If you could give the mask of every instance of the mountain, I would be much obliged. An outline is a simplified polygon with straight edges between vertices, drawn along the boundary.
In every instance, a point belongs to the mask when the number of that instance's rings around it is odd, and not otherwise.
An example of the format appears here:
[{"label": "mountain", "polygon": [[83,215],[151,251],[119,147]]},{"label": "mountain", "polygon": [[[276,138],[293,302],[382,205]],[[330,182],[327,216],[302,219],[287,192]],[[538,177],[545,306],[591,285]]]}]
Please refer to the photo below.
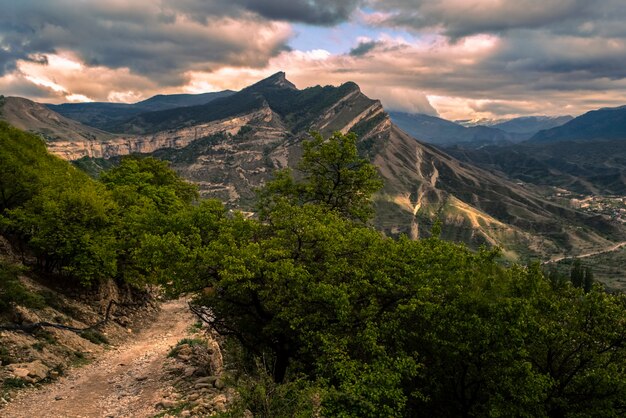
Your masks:
[{"label": "mountain", "polygon": [[19,97],[6,97],[0,96],[0,120],[3,120],[20,129],[36,133],[45,138],[51,146],[56,147],[68,143],[81,144],[92,141],[101,142],[111,139],[114,135],[98,129],[83,125],[76,121],[65,117],[53,111],[44,105]]},{"label": "mountain", "polygon": [[581,141],[571,142],[526,143],[505,147],[486,147],[472,150],[460,147],[445,148],[447,152],[464,162],[476,165],[491,171],[497,171],[511,178],[538,185],[559,187],[580,194],[626,195],[626,141],[598,141],[588,142]]},{"label": "mountain", "polygon": [[520,117],[494,123],[488,126],[513,134],[519,134],[530,138],[541,130],[545,130],[561,126],[573,119],[574,118],[568,115],[566,116],[557,116],[553,117],[547,116],[532,116]]},{"label": "mountain", "polygon": [[529,141],[535,143],[542,143],[567,141],[626,140],[626,106],[612,108],[605,108],[588,112],[568,122],[561,126],[539,132],[532,137]]},{"label": "mountain", "polygon": [[248,210],[255,198],[254,189],[270,178],[273,170],[295,166],[301,154],[301,143],[312,129],[328,135],[335,131],[353,131],[359,135],[358,149],[377,166],[386,186],[376,197],[376,226],[390,235],[405,233],[413,238],[428,237],[435,218],[442,220],[442,237],[468,243],[475,248],[485,244],[503,246],[506,258],[517,259],[533,256],[545,257],[566,253],[579,253],[588,249],[602,247],[626,238],[624,227],[600,216],[591,216],[547,200],[531,185],[521,186],[499,175],[460,161],[437,148],[418,141],[393,123],[380,102],[364,95],[355,83],[349,82],[339,86],[317,86],[299,90],[281,72],[227,97],[217,99],[207,104],[140,114],[118,125],[119,135],[105,141],[86,141],[73,149],[56,147],[54,142],[49,144],[50,150],[71,159],[87,156],[114,158],[133,152],[139,152],[168,160],[181,175],[199,185],[202,196],[220,198],[232,207]]},{"label": "mountain", "polygon": [[538,185],[558,187],[576,193],[587,195],[626,195],[626,106],[592,111],[571,120],[561,126],[541,131],[525,142],[504,148],[488,147],[472,150],[459,147],[448,147],[447,151],[461,160],[492,171],[497,171],[515,179]]},{"label": "mountain", "polygon": [[466,127],[457,123],[433,116],[422,114],[415,114],[400,112],[389,112],[389,115],[394,123],[406,132],[418,140],[440,146],[461,145],[473,147],[479,147],[486,144],[505,143],[519,139],[516,135],[505,132],[502,130],[484,126],[476,126]]},{"label": "mountain", "polygon": [[219,92],[198,94],[187,94],[157,95],[143,101],[132,104],[101,102],[79,103],[69,103],[57,105],[47,105],[50,109],[64,116],[80,122],[86,125],[106,130],[112,130],[116,125],[141,113],[175,108],[180,107],[200,105],[208,103],[214,100],[234,94],[233,91],[228,90]]}]

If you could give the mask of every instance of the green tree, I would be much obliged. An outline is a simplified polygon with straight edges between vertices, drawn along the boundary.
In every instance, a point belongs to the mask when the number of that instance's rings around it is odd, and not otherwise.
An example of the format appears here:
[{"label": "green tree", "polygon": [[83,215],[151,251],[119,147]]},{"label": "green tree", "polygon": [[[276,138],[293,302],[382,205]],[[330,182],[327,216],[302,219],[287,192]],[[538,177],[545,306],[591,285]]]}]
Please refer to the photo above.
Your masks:
[{"label": "green tree", "polygon": [[595,283],[593,272],[591,268],[591,267],[586,266],[584,270],[584,273],[583,288],[585,292],[586,293],[590,292],[593,287],[594,281]]},{"label": "green tree", "polygon": [[104,188],[80,173],[74,179],[62,182],[56,187],[47,187],[21,207],[9,211],[9,224],[26,242],[37,258],[39,268],[48,273],[58,273],[72,278],[86,285],[107,277],[113,277],[116,273],[116,241],[112,230],[115,220],[116,206]]},{"label": "green tree", "polygon": [[382,183],[374,166],[366,159],[359,157],[357,147],[357,136],[353,133],[343,134],[336,132],[326,140],[318,133],[313,132],[311,140],[303,142],[303,155],[297,166],[295,179],[290,170],[278,172],[275,179],[267,184],[261,193],[259,210],[262,215],[271,208],[271,202],[279,198],[286,198],[297,205],[316,204],[338,213],[347,218],[365,222],[374,214],[371,205],[371,196],[382,187]]},{"label": "green tree", "polygon": [[[174,238],[164,236],[173,229],[173,224],[181,219],[178,214],[189,210],[198,197],[197,186],[183,180],[169,167],[168,163],[151,158],[143,158],[130,156],[122,159],[120,165],[102,173],[100,180],[110,192],[119,209],[118,223],[113,227],[118,243],[117,249],[119,277],[134,283],[141,283],[157,275],[155,255],[151,258],[141,259],[148,255],[140,248],[155,244],[155,237],[161,237],[168,240],[161,242],[163,249],[154,248],[154,254],[162,255],[180,247]],[[167,271],[175,273],[171,267]]]},{"label": "green tree", "polygon": [[580,259],[575,259],[572,266],[570,274],[570,280],[573,286],[581,289],[584,285],[585,277],[585,270]]}]

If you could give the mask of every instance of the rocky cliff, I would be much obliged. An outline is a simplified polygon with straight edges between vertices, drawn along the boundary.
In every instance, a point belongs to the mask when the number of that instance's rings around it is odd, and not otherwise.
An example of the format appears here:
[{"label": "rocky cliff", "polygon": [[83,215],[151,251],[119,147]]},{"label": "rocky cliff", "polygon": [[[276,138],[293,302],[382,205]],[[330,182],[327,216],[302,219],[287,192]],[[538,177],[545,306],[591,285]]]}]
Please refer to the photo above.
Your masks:
[{"label": "rocky cliff", "polygon": [[364,95],[356,84],[349,82],[337,87],[319,86],[299,90],[287,80],[284,73],[278,73],[235,94],[201,105],[140,114],[119,125],[116,130],[126,133],[98,138],[75,138],[49,141],[49,150],[65,158],[97,157],[106,158],[134,153],[149,154],[169,161],[181,175],[199,185],[202,196],[219,198],[231,207],[249,210],[255,197],[254,190],[270,178],[275,169],[295,166],[301,155],[301,143],[312,129],[326,136],[335,131],[354,131],[359,137],[359,151],[377,166],[385,183],[384,190],[376,196],[376,226],[390,235],[405,233],[413,238],[429,236],[435,218],[443,221],[443,237],[464,242],[476,248],[482,245],[499,245],[505,249],[505,255],[514,260],[535,255],[545,257],[565,252],[576,254],[626,237],[625,227],[600,217],[592,217],[545,200],[531,185],[521,185],[470,164],[463,163],[434,147],[418,142],[393,124],[380,102]]}]

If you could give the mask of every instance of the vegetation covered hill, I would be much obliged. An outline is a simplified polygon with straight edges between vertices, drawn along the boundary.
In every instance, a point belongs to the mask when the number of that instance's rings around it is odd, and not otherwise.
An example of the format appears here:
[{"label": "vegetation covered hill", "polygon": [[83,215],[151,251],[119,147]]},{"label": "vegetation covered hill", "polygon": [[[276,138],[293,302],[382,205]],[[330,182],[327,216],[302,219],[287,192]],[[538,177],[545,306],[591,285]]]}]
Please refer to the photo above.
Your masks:
[{"label": "vegetation covered hill", "polygon": [[[124,135],[109,141],[77,143],[74,151],[51,144],[51,149],[65,156],[98,155],[110,157],[137,151],[172,162],[172,166],[181,176],[196,183],[203,198],[217,198],[227,203],[228,207],[252,211],[255,198],[254,190],[270,180],[275,169],[295,166],[302,153],[302,141],[309,138],[309,131],[317,131],[326,137],[337,131],[344,133],[351,131],[358,135],[360,153],[375,164],[385,181],[385,187],[376,197],[377,216],[374,223],[389,235],[407,234],[413,238],[428,237],[435,218],[441,219],[444,238],[467,243],[475,249],[483,245],[500,245],[509,259],[547,258],[561,254],[580,254],[593,248],[606,247],[624,239],[626,228],[601,217],[594,217],[545,199],[533,186],[516,184],[502,176],[462,163],[437,149],[417,141],[396,127],[380,103],[365,96],[354,83],[346,83],[338,87],[320,86],[299,90],[287,80],[284,73],[278,73],[235,94],[201,105],[140,114],[117,127]],[[82,161],[81,166],[96,169],[110,165],[110,161]]]},{"label": "vegetation covered hill", "polygon": [[626,107],[621,107],[600,109],[588,112],[568,122],[561,126],[539,132],[530,139],[530,142],[540,143],[544,143],[564,141],[576,141],[581,140],[585,141],[596,140],[626,140]]},{"label": "vegetation covered hill", "polygon": [[497,171],[510,177],[524,182],[538,185],[559,187],[573,192],[587,195],[596,194],[626,195],[626,141],[620,140],[613,141],[598,140],[594,141],[570,141],[535,144],[526,143],[502,147],[486,147],[476,150],[469,150],[456,147],[445,150],[460,160],[493,171]]},{"label": "vegetation covered hill", "polygon": [[422,114],[413,114],[401,112],[390,112],[389,114],[393,122],[403,130],[418,140],[424,142],[440,146],[460,145],[471,148],[477,148],[488,144],[513,142],[521,139],[515,135],[496,128],[484,126],[477,126],[467,127],[438,117]]},{"label": "vegetation covered hill", "polygon": [[175,108],[180,107],[201,105],[222,97],[226,97],[235,92],[229,91],[199,94],[187,94],[157,95],[143,101],[131,104],[121,103],[101,102],[79,103],[69,103],[57,105],[47,105],[48,108],[64,116],[77,121],[88,126],[109,131],[113,130],[115,126],[141,113]]},{"label": "vegetation covered hill", "polygon": [[432,237],[420,240],[388,238],[367,225],[372,214],[371,195],[382,185],[376,168],[358,154],[358,143],[354,135],[317,136],[302,145],[302,156],[294,171],[282,170],[260,191],[256,207],[258,218],[247,218],[214,200],[192,205],[196,189],[179,178],[163,163],[153,159],[125,158],[96,182],[57,158],[47,155],[41,139],[0,124],[0,176],[3,233],[37,255],[36,268],[47,269],[78,285],[86,285],[106,275],[134,283],[159,283],[174,295],[190,292],[195,295],[194,309],[229,342],[230,372],[241,396],[229,413],[239,417],[247,410],[260,417],[293,416],[393,417],[414,416],[609,416],[622,414],[626,407],[626,298],[604,292],[599,285],[579,289],[556,275],[546,279],[538,265],[503,267],[497,263],[498,250],[473,252],[463,246],[438,239],[439,226],[433,226]]}]

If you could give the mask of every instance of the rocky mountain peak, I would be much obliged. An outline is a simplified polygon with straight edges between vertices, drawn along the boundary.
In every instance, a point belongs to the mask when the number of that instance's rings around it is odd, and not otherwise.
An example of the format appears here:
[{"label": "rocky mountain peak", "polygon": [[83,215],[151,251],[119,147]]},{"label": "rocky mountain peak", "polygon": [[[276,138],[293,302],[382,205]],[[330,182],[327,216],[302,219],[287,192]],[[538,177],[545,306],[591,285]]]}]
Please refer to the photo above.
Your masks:
[{"label": "rocky mountain peak", "polygon": [[297,87],[286,78],[286,72],[280,71],[248,87],[243,90],[257,90],[267,88],[277,88],[293,90],[297,90]]}]

